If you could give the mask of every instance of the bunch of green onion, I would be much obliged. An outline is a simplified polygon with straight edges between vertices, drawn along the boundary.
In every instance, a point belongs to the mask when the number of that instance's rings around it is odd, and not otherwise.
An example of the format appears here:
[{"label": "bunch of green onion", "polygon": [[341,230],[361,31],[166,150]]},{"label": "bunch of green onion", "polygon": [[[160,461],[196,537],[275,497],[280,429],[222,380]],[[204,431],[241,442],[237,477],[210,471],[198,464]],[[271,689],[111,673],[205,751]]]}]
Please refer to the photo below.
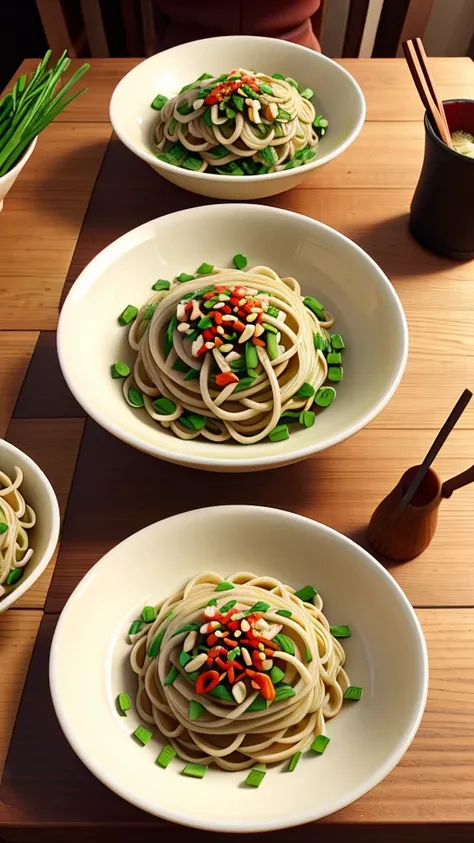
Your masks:
[{"label": "bunch of green onion", "polygon": [[17,80],[12,91],[8,93],[0,103],[0,177],[5,175],[18,162],[33,139],[73,100],[87,90],[86,88],[69,95],[72,88],[91,66],[86,63],[55,93],[61,77],[70,65],[70,59],[64,51],[54,68],[47,68],[52,54],[49,49],[33,73],[20,76]]}]

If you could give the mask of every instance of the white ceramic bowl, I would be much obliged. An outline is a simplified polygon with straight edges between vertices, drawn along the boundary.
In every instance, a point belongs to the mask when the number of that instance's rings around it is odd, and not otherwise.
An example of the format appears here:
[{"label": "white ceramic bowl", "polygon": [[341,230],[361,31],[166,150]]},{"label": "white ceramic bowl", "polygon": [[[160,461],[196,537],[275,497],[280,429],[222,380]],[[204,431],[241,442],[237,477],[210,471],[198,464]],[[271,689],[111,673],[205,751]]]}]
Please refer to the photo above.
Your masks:
[{"label": "white ceramic bowl", "polygon": [[37,137],[35,137],[31,143],[30,143],[22,157],[14,167],[10,171],[0,178],[0,212],[3,207],[3,200],[15,182],[17,177],[28,161],[34,151],[37,141]]},{"label": "white ceramic bowl", "polygon": [[[219,471],[246,471],[264,469],[295,462],[342,441],[361,429],[381,411],[396,389],[406,364],[408,341],[406,322],[400,302],[391,284],[372,259],[347,238],[323,224],[297,214],[264,206],[238,204],[203,207],[180,212],[148,222],[126,234],[97,255],[77,279],[61,311],[58,334],[59,359],[66,379],[77,400],[96,421],[119,438],[145,452],[176,463]],[[292,275],[299,280],[304,294],[318,297],[336,317],[336,329],[345,337],[344,376],[333,405],[319,414],[314,427],[295,431],[287,441],[273,443],[267,440],[250,446],[225,443],[217,444],[199,439],[183,441],[153,422],[145,410],[132,410],[124,400],[120,382],[110,377],[110,365],[117,359],[133,363],[134,355],[128,347],[127,330],[119,327],[117,317],[128,303],[140,305],[150,296],[152,285],[157,278],[171,278],[183,271],[194,271],[205,260],[217,266],[229,266],[237,251],[248,256],[249,266],[266,263],[282,275]]]},{"label": "white ceramic bowl", "polygon": [[[108,787],[138,807],[167,819],[207,830],[237,832],[266,831],[312,821],[345,807],[379,783],[400,760],[415,735],[424,709],[428,679],[426,646],[416,615],[397,583],[377,561],[348,538],[321,524],[281,510],[242,506],[201,509],[172,517],[143,529],[114,548],[89,571],[68,600],[55,631],[50,660],[50,683],[55,709],[65,735],[82,762]],[[305,755],[291,776],[282,764],[270,769],[259,791],[241,785],[247,773],[229,773],[211,767],[202,782],[179,775],[185,764],[177,759],[165,771],[153,764],[164,741],[155,736],[143,749],[130,736],[140,722],[134,710],[120,718],[115,709],[115,697],[124,690],[135,700],[135,677],[129,666],[128,626],[146,604],[155,604],[182,586],[193,574],[210,569],[226,576],[239,570],[274,576],[298,588],[311,582],[323,597],[325,613],[331,624],[349,624],[352,636],[343,642],[347,657],[346,665],[352,684],[364,687],[361,702],[344,704],[342,711],[328,723],[329,746],[323,756]],[[235,536],[245,536],[245,543],[229,542],[229,523]],[[84,623],[84,618],[100,618],[100,622]]]},{"label": "white ceramic bowl", "polygon": [[14,469],[16,465],[22,470],[24,477],[20,490],[27,503],[34,509],[38,520],[35,525],[28,533],[30,544],[34,552],[26,566],[24,575],[13,590],[0,599],[0,614],[9,608],[35,583],[47,566],[53,554],[58,540],[60,525],[59,507],[55,493],[48,479],[36,463],[28,456],[16,447],[4,440],[0,440],[0,469],[11,477],[15,476]]},{"label": "white ceramic bowl", "polygon": [[[189,42],[152,56],[129,72],[116,87],[110,103],[110,120],[117,135],[129,149],[149,164],[166,179],[192,192],[216,198],[247,200],[273,195],[292,188],[306,177],[312,169],[323,165],[344,151],[360,132],[365,118],[365,101],[359,86],[347,71],[330,59],[312,50],[278,39],[250,36],[228,36]],[[303,87],[310,87],[316,92],[313,100],[317,113],[322,113],[329,121],[328,131],[318,146],[316,159],[308,165],[292,170],[259,176],[225,176],[194,172],[171,166],[157,159],[152,147],[153,131],[158,116],[150,104],[159,92],[171,98],[205,71],[218,74],[235,67],[243,67],[269,73],[279,72],[296,79]]]}]

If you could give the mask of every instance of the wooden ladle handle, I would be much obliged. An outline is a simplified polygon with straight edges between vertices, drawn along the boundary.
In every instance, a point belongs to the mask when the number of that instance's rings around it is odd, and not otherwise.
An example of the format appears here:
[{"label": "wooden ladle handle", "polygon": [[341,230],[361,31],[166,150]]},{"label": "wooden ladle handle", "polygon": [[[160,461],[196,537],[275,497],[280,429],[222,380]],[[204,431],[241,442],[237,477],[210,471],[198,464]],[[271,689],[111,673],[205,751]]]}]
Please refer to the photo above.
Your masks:
[{"label": "wooden ladle handle", "polygon": [[474,481],[474,464],[470,468],[444,482],[441,489],[441,497],[449,498],[455,490],[468,484]]}]

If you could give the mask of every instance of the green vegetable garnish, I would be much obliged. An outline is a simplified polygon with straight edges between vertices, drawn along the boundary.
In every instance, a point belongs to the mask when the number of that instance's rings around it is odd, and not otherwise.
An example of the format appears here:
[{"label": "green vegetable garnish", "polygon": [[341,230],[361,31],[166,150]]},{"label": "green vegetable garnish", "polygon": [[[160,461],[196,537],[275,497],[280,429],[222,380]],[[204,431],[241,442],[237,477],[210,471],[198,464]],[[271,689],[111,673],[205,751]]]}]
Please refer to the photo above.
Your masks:
[{"label": "green vegetable garnish", "polygon": [[132,322],[136,317],[138,313],[138,308],[132,305],[128,305],[120,315],[118,318],[119,323],[122,327]]},{"label": "green vegetable garnish", "polygon": [[343,696],[344,699],[355,701],[359,701],[361,699],[363,691],[362,687],[356,686],[349,686],[345,692]]},{"label": "green vegetable garnish", "polygon": [[128,390],[128,398],[130,403],[135,407],[139,408],[144,406],[144,400],[142,392],[138,389],[134,387],[130,387]]},{"label": "green vegetable garnish", "polygon": [[299,85],[297,81],[291,77],[286,77],[286,82],[293,86],[294,87],[299,91]]},{"label": "green vegetable garnish", "polygon": [[161,110],[168,100],[168,98],[163,95],[160,94],[155,97],[151,104],[151,107],[156,110]]},{"label": "green vegetable garnish", "polygon": [[234,589],[235,585],[227,581],[222,581],[216,586],[215,591],[217,592]]},{"label": "green vegetable garnish", "polygon": [[194,280],[195,276],[184,272],[181,273],[181,274],[177,276],[177,281],[180,283],[184,283],[188,281]]},{"label": "green vegetable garnish", "polygon": [[219,698],[223,700],[234,702],[235,701],[231,693],[225,685],[222,682],[219,684],[208,693]]},{"label": "green vegetable garnish", "polygon": [[288,428],[286,424],[278,424],[269,434],[269,439],[273,442],[283,441],[284,440],[289,439],[289,432]]},{"label": "green vegetable garnish", "polygon": [[155,635],[150,644],[147,651],[147,656],[153,659],[157,656],[161,648],[161,646],[166,630],[166,629],[161,630]]},{"label": "green vegetable garnish", "polygon": [[142,619],[145,623],[149,623],[153,622],[156,618],[156,609],[152,606],[145,606],[143,610],[141,615]]},{"label": "green vegetable garnish", "polygon": [[300,96],[307,99],[311,99],[314,95],[314,91],[310,88],[309,87],[304,89],[304,90],[300,92]]},{"label": "green vegetable garnish", "polygon": [[[231,610],[236,604],[238,600],[231,600],[221,606],[219,610],[221,614],[224,614]],[[214,601],[211,603],[207,605],[216,605],[218,601]]]},{"label": "green vegetable garnish", "polygon": [[177,668],[173,665],[170,670],[164,681],[164,685],[167,686],[172,685],[178,677],[179,676],[179,672]]},{"label": "green vegetable garnish", "polygon": [[138,726],[134,733],[134,735],[142,745],[146,745],[151,738],[153,733],[144,727],[142,726]]},{"label": "green vegetable garnish", "polygon": [[342,366],[329,366],[328,371],[328,379],[333,382],[338,382],[342,381],[343,377],[343,370]]},{"label": "green vegetable garnish", "polygon": [[172,746],[169,744],[162,749],[155,762],[158,765],[164,768],[166,768],[176,755],[176,752]]},{"label": "green vegetable garnish", "polygon": [[[267,709],[267,702],[259,693],[257,696],[248,707],[245,711],[259,711]],[[221,686],[216,686],[219,687]]]},{"label": "green vegetable garnish", "polygon": [[348,625],[342,625],[340,626],[330,626],[330,630],[331,634],[336,638],[344,638],[351,637],[351,631]]},{"label": "green vegetable garnish", "polygon": [[322,407],[326,407],[330,405],[334,399],[336,395],[336,390],[332,387],[320,387],[317,392],[314,400],[315,404]]},{"label": "green vegetable garnish", "polygon": [[[244,378],[240,378],[239,382],[234,389],[234,393],[240,392],[250,388],[255,382],[256,378],[254,377],[248,377]],[[240,367],[235,368],[240,369],[245,368],[245,364]],[[241,361],[239,361],[233,361],[237,363]],[[247,342],[246,346],[250,344]],[[235,367],[230,367],[233,368]]]},{"label": "green vegetable garnish", "polygon": [[6,533],[8,529],[8,525],[4,522],[0,522],[0,535]]},{"label": "green vegetable garnish", "polygon": [[174,637],[180,634],[198,630],[200,627],[200,623],[191,622],[186,624],[185,624],[173,633],[174,634],[170,637]]},{"label": "green vegetable garnish", "polygon": [[202,263],[198,269],[197,268],[196,274],[201,275],[205,275],[210,274],[214,271],[214,266],[208,263]]},{"label": "green vegetable garnish", "polygon": [[303,300],[303,304],[311,310],[315,315],[319,317],[319,313],[320,314],[324,313],[324,307],[316,298],[312,297],[305,297]]},{"label": "green vegetable garnish", "polygon": [[170,286],[170,281],[163,279],[158,279],[152,287],[152,289],[156,291],[169,290]]},{"label": "green vegetable garnish", "polygon": [[270,678],[273,684],[276,685],[282,681],[286,672],[274,664],[269,673]]},{"label": "green vegetable garnish", "polygon": [[315,392],[314,388],[311,384],[307,383],[303,383],[294,396],[296,398],[308,398],[313,396]]},{"label": "green vegetable garnish", "polygon": [[134,635],[141,631],[144,625],[144,624],[142,620],[136,620],[132,622],[128,631],[129,635]]},{"label": "green vegetable garnish", "polygon": [[300,413],[299,420],[300,424],[305,427],[310,427],[314,425],[315,421],[315,413],[309,410],[305,410]]},{"label": "green vegetable garnish", "polygon": [[156,399],[152,402],[155,410],[158,414],[173,414],[176,410],[176,406],[173,401],[163,396]]},{"label": "green vegetable garnish", "polygon": [[246,610],[246,614],[252,614],[256,612],[262,612],[264,613],[268,611],[271,605],[262,601],[257,601],[253,606]]},{"label": "green vegetable garnish", "polygon": [[129,376],[131,372],[130,368],[127,364],[122,361],[116,361],[111,367],[111,374],[114,379],[120,378],[124,378]]},{"label": "green vegetable garnish", "polygon": [[125,693],[120,693],[118,696],[116,701],[118,710],[121,716],[126,716],[126,712],[132,707],[131,701],[129,695]]},{"label": "green vegetable garnish", "polygon": [[188,763],[182,771],[182,774],[188,776],[202,779],[207,771],[207,767],[206,766],[194,763]]},{"label": "green vegetable garnish", "polygon": [[245,781],[245,784],[252,787],[259,787],[265,776],[266,772],[266,764],[257,764],[252,768],[247,777]]},{"label": "green vegetable garnish", "polygon": [[290,610],[284,609],[280,609],[276,611],[276,614],[280,615],[284,617],[289,618],[292,616],[292,612]]},{"label": "green vegetable garnish", "polygon": [[342,336],[339,334],[333,334],[330,336],[332,348],[337,350],[341,350],[345,348],[345,345]]},{"label": "green vegetable garnish", "polygon": [[273,641],[279,646],[280,650],[294,656],[295,654],[295,649],[293,641],[287,636],[281,633],[274,636]]},{"label": "green vegetable garnish", "polygon": [[307,585],[295,592],[295,596],[304,602],[310,602],[318,593],[316,589],[311,585]]},{"label": "green vegetable garnish", "polygon": [[291,757],[289,763],[288,767],[288,771],[291,772],[295,769],[302,755],[302,751],[298,751]]},{"label": "green vegetable garnish", "polygon": [[318,754],[322,754],[325,750],[330,740],[329,738],[323,735],[317,735],[314,739],[311,745],[310,749]]},{"label": "green vegetable garnish", "polygon": [[244,269],[247,265],[248,262],[247,257],[241,254],[236,254],[233,258],[233,262],[235,267],[240,270]]},{"label": "green vegetable garnish", "polygon": [[189,700],[189,709],[188,713],[190,721],[197,720],[205,711],[204,706],[200,703],[194,700]]}]

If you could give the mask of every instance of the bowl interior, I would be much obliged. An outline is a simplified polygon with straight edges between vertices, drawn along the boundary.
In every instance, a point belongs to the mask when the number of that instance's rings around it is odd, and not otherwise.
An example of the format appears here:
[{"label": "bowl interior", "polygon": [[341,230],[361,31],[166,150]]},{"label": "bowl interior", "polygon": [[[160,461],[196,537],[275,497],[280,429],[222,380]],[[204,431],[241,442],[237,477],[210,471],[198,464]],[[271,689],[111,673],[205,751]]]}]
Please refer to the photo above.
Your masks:
[{"label": "bowl interior", "polygon": [[[347,538],[322,525],[296,515],[266,508],[238,506],[194,511],[154,524],[118,545],[93,568],[77,588],[63,612],[53,640],[50,677],[54,704],[64,731],[78,755],[105,784],[139,807],[169,819],[211,830],[256,831],[294,825],[329,814],[356,799],[380,781],[398,761],[414,735],[424,707],[427,681],[427,666],[424,639],[415,615],[396,582],[374,559]],[[312,582],[324,599],[324,612],[332,624],[349,624],[353,637],[344,641],[351,684],[364,686],[364,694],[360,703],[346,703],[338,716],[327,725],[331,742],[323,756],[305,755],[290,777],[282,764],[268,770],[264,788],[257,792],[242,785],[247,773],[229,773],[210,768],[203,782],[180,776],[184,763],[177,760],[165,771],[154,764],[162,742],[156,737],[140,749],[130,735],[140,722],[133,711],[125,718],[119,717],[113,704],[118,693],[126,690],[134,700],[136,687],[128,662],[127,629],[146,603],[156,603],[201,570],[214,570],[226,576],[241,569],[274,576],[298,588]],[[232,522],[234,534],[246,536],[245,546],[229,542],[228,525]],[[84,623],[84,617],[100,617],[101,623]],[[82,705],[85,687],[89,705]],[[262,790],[273,796],[262,800]],[[130,559],[134,567],[130,577]]]},{"label": "bowl interior", "polygon": [[[122,79],[113,95],[110,112],[114,128],[125,143],[138,154],[157,165],[151,144],[157,113],[149,106],[159,92],[169,98],[177,94],[182,87],[206,72],[219,74],[237,67],[269,73],[279,72],[296,79],[302,88],[309,87],[316,93],[312,101],[318,113],[322,113],[329,121],[330,130],[318,145],[316,163],[321,164],[337,153],[354,131],[356,135],[363,122],[365,111],[364,99],[356,82],[346,71],[330,59],[311,50],[278,39],[244,36],[234,36],[208,39],[183,44],[155,55],[140,64]],[[203,175],[186,171],[188,175],[198,177]]]},{"label": "bowl interior", "polygon": [[[180,463],[239,469],[290,462],[342,440],[363,426],[382,408],[395,388],[404,368],[407,346],[406,326],[401,306],[390,283],[372,260],[352,242],[322,224],[296,214],[263,206],[224,205],[199,208],[173,214],[144,224],[113,243],[93,260],[74,284],[62,311],[58,339],[61,365],[69,385],[79,401],[96,420],[120,438],[148,452]],[[316,296],[336,317],[336,330],[343,335],[346,345],[344,356],[344,377],[332,406],[318,414],[314,427],[295,431],[288,440],[276,443],[265,441],[249,446],[193,440],[181,441],[152,421],[145,410],[132,410],[122,397],[121,382],[110,378],[110,364],[118,359],[133,363],[134,355],[128,347],[127,330],[118,326],[117,317],[128,304],[144,304],[156,279],[170,278],[184,271],[194,271],[204,260],[218,266],[232,266],[232,256],[240,251],[248,257],[249,265],[266,264],[282,275],[292,275],[299,281],[304,294]]]},{"label": "bowl interior", "polygon": [[17,466],[23,471],[24,477],[20,491],[26,501],[36,512],[37,521],[34,527],[28,531],[29,543],[34,552],[25,569],[24,575],[16,587],[0,601],[0,612],[5,610],[27,590],[46,566],[52,554],[57,541],[59,530],[59,509],[54,492],[48,480],[36,464],[26,455],[3,440],[0,440],[0,469],[13,479],[15,475],[13,467]]}]

